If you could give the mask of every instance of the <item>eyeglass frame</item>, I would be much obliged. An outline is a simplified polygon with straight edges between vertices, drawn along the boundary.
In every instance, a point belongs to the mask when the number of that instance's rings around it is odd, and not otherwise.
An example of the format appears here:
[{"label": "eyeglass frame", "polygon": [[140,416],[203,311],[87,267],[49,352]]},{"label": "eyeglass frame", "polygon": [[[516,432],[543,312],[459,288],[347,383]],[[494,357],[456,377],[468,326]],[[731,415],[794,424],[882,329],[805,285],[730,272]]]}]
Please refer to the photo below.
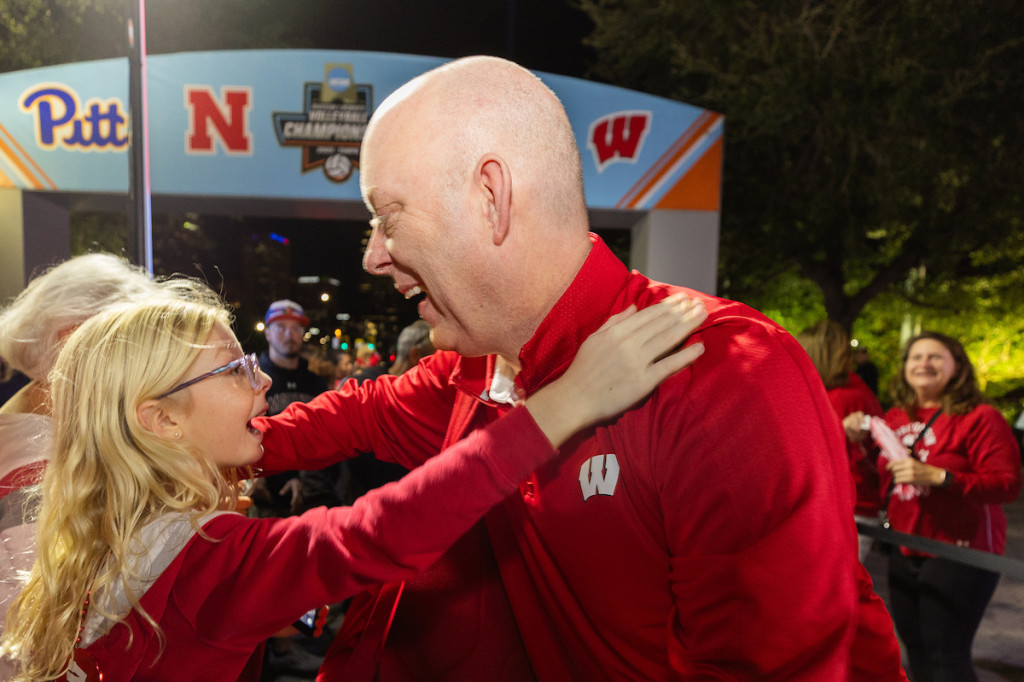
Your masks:
[{"label": "eyeglass frame", "polygon": [[166,397],[206,379],[234,369],[240,366],[245,367],[247,376],[253,390],[258,390],[262,382],[258,374],[260,368],[256,353],[249,353],[242,356],[228,363],[180,384],[157,397],[158,400]]}]

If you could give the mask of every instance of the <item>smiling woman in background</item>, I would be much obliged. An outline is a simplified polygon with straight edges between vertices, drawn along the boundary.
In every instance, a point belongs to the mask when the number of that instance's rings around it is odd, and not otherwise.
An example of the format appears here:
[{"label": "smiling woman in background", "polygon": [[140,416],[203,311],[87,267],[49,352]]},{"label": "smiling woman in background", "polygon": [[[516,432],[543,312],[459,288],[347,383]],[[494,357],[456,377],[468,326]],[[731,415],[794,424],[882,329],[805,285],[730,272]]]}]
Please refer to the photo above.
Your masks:
[{"label": "smiling woman in background", "polygon": [[[996,409],[984,403],[971,362],[959,341],[935,332],[924,332],[907,342],[894,396],[895,405],[884,418],[912,456],[896,461],[880,460],[883,491],[897,484],[915,485],[919,492],[904,500],[893,494],[889,499],[888,511],[892,529],[997,554],[1004,553],[1007,521],[1001,505],[1015,500],[1021,488],[1021,454],[1008,423]],[[892,613],[896,628],[907,650],[912,678],[917,682],[932,680],[977,680],[971,661],[971,646],[980,621],[998,583],[999,574],[905,548],[891,554],[889,574]],[[856,416],[845,423],[848,433],[857,431]]]}]

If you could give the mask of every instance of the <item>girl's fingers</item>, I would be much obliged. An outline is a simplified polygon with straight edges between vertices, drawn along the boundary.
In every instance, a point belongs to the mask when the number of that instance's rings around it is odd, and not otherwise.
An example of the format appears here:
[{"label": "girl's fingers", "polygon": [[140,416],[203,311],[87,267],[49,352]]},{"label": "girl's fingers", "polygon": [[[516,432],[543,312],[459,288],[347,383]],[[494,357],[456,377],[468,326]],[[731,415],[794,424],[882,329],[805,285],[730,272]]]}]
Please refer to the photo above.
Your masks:
[{"label": "girl's fingers", "polygon": [[676,348],[706,320],[707,312],[702,302],[694,302],[687,299],[679,304],[659,310],[659,315],[651,317],[638,329],[632,334],[631,342],[648,354],[649,361],[655,361]]},{"label": "girl's fingers", "polygon": [[595,333],[604,331],[623,322],[637,312],[637,305],[632,304],[624,310],[608,318],[605,322]]}]

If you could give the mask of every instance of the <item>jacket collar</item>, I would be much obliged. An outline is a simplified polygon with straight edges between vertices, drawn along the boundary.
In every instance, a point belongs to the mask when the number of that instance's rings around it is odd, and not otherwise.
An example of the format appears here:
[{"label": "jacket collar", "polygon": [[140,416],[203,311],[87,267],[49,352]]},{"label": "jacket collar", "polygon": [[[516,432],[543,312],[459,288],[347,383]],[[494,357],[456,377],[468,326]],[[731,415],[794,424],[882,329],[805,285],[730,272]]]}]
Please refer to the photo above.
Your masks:
[{"label": "jacket collar", "polygon": [[[519,354],[521,371],[518,379],[528,395],[562,374],[572,362],[580,346],[615,310],[617,301],[629,278],[629,271],[596,234],[590,234],[592,248],[584,264],[568,288],[559,299]],[[451,379],[460,389],[473,395],[486,402],[496,357],[460,358]]]}]

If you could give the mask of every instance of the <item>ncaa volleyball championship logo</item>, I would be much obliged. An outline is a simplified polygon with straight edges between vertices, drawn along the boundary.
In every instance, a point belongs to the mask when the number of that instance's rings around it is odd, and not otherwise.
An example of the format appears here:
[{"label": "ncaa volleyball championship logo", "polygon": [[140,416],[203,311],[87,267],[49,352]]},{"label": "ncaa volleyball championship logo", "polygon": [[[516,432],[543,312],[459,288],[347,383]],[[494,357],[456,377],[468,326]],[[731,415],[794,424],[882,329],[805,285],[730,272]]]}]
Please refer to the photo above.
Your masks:
[{"label": "ncaa volleyball championship logo", "polygon": [[280,145],[300,147],[302,151],[301,171],[305,172],[320,167],[325,176],[333,182],[345,182],[359,165],[359,151],[373,107],[372,85],[355,83],[352,64],[325,64],[323,81],[304,83],[303,112],[274,112],[273,117],[276,135]]}]

